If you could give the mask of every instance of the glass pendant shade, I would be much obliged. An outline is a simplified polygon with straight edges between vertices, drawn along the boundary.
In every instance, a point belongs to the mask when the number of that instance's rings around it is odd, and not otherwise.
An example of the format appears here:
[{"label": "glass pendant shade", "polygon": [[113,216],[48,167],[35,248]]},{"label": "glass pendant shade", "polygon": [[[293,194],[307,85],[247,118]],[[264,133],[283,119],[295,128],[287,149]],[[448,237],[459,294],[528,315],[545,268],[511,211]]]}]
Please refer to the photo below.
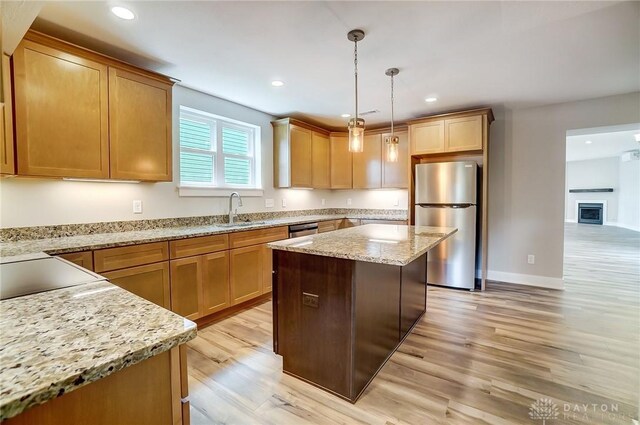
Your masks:
[{"label": "glass pendant shade", "polygon": [[358,118],[352,118],[349,122],[348,126],[349,136],[349,152],[363,152],[364,138],[365,123],[364,119]]},{"label": "glass pendant shade", "polygon": [[396,136],[386,137],[386,144],[387,148],[386,151],[386,158],[387,162],[397,162],[399,154],[399,138]]}]

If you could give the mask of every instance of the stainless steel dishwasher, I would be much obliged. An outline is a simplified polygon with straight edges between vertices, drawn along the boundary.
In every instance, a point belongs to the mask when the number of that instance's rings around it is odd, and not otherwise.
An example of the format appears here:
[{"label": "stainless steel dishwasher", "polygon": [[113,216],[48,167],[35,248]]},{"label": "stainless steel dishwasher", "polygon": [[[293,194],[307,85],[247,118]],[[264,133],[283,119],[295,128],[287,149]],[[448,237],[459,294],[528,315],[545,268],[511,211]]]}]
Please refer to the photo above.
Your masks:
[{"label": "stainless steel dishwasher", "polygon": [[289,238],[293,238],[310,235],[318,233],[318,223],[316,222],[314,223],[309,223],[294,225],[289,225]]}]

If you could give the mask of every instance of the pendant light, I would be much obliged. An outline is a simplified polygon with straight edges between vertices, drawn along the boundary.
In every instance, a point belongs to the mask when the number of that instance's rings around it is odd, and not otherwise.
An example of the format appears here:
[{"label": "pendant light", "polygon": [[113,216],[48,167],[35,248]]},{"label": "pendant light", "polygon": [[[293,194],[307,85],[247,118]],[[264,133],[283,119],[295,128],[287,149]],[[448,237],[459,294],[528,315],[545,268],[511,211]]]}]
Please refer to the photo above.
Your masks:
[{"label": "pendant light", "polygon": [[386,149],[386,160],[389,162],[397,162],[399,153],[399,139],[394,133],[394,76],[399,74],[399,68],[390,68],[385,71],[385,74],[391,78],[391,132],[389,136],[385,139]]},{"label": "pendant light", "polygon": [[349,120],[348,126],[349,136],[349,152],[362,152],[363,150],[364,135],[365,123],[364,119],[358,117],[358,75],[357,48],[358,42],[364,39],[365,34],[362,30],[357,29],[350,31],[347,35],[348,39],[354,42],[354,60],[355,70],[354,74],[355,78],[355,116]]}]

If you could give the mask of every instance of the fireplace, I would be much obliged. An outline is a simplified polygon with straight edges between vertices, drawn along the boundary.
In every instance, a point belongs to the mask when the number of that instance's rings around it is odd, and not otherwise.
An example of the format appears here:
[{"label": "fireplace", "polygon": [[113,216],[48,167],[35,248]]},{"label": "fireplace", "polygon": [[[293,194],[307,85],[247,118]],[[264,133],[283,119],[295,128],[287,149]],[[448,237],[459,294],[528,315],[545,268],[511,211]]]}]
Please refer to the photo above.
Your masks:
[{"label": "fireplace", "polygon": [[603,225],[603,203],[578,203],[578,223],[589,224],[594,224]]}]

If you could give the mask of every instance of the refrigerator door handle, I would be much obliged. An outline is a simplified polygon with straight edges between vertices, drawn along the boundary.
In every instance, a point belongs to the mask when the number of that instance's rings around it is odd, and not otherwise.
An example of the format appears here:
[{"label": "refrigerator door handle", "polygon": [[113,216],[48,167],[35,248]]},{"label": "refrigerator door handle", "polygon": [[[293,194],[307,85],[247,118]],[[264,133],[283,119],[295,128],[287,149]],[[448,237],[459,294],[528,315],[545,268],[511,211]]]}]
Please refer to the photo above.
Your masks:
[{"label": "refrigerator door handle", "polygon": [[425,208],[468,208],[474,206],[474,204],[468,203],[465,203],[461,204],[415,204],[418,206]]}]

